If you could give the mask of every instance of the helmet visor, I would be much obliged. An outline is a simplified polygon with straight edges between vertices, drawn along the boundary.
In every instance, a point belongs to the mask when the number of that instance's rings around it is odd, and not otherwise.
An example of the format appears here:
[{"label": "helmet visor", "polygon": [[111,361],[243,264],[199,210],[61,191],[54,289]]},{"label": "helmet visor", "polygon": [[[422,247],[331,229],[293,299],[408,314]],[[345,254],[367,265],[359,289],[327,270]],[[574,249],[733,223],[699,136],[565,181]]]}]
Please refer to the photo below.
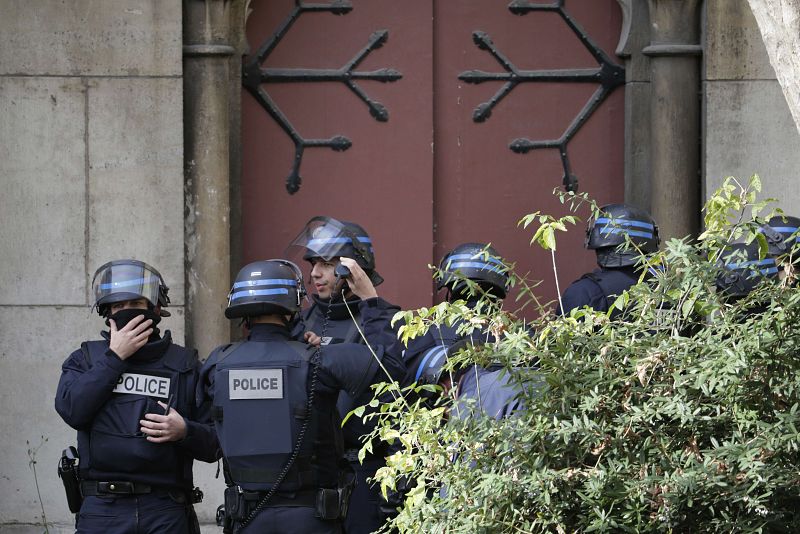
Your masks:
[{"label": "helmet visor", "polygon": [[333,258],[344,255],[351,256],[352,252],[343,255],[343,251],[351,251],[355,249],[363,248],[366,254],[371,248],[370,238],[363,236],[357,236],[338,220],[327,216],[318,216],[311,219],[297,237],[292,241],[287,249],[287,256],[294,257],[301,255],[305,259],[319,257],[327,261]]},{"label": "helmet visor", "polygon": [[158,272],[139,262],[128,262],[116,264],[112,262],[100,268],[95,275],[92,284],[96,307],[106,304],[141,298],[147,299],[151,305],[155,306],[159,301],[159,289],[161,285],[161,278]]}]

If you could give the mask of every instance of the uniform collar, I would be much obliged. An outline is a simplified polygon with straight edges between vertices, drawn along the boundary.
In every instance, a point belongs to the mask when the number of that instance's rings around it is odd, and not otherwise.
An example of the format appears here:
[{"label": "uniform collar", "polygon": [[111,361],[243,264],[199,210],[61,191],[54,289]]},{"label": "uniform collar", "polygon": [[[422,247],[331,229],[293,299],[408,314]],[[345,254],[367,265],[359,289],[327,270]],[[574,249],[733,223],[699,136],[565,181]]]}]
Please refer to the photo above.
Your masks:
[{"label": "uniform collar", "polygon": [[332,320],[341,320],[350,318],[350,311],[352,311],[353,315],[357,316],[359,312],[359,304],[361,300],[358,296],[347,300],[346,303],[339,299],[334,298],[333,300],[325,299],[320,298],[317,294],[312,294],[312,298],[322,315],[326,315],[329,313],[328,317]]},{"label": "uniform collar", "polygon": [[285,326],[267,323],[259,323],[251,325],[248,337],[248,341],[286,341],[290,340],[290,330]]}]

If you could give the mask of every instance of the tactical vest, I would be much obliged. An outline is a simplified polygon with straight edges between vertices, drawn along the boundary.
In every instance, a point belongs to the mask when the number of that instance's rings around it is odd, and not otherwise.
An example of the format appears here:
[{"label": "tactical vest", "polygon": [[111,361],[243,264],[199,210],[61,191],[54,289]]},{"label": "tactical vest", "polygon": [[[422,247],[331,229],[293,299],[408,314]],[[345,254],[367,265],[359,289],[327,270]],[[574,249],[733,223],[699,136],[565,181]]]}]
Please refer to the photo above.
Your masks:
[{"label": "tactical vest", "polygon": [[[589,273],[581,277],[590,279],[597,284],[604,295],[606,299],[606,305],[604,311],[610,309],[614,299],[632,286],[637,283],[637,278],[624,270],[616,269],[610,269]],[[615,310],[616,314],[620,310]]]},{"label": "tactical vest", "polygon": [[[296,458],[280,486],[282,492],[336,486],[336,454],[331,442],[321,445],[320,440],[332,439],[338,429],[334,425],[333,399],[321,399],[322,393],[316,391],[313,413],[307,413],[312,350],[308,350],[306,345],[298,342],[268,341],[248,341],[230,346],[220,353],[214,376],[214,416],[217,435],[225,457],[229,476],[236,485],[251,491],[267,491],[271,489],[291,457],[304,421],[309,418],[305,434]],[[327,448],[328,454],[314,454]]]},{"label": "tactical vest", "polygon": [[[363,345],[364,341],[358,329],[361,325],[357,325],[349,315],[344,319],[334,319],[329,317],[325,326],[323,344],[354,343],[359,343]],[[325,313],[317,306],[313,306],[306,311],[304,318],[305,330],[314,332],[318,335],[323,336],[323,326],[325,323]],[[361,321],[360,311],[357,304],[349,304],[356,320]]]},{"label": "tactical vest", "polygon": [[[164,485],[183,486],[191,479],[191,459],[180,454],[179,450],[173,443],[151,443],[140,430],[140,422],[147,413],[163,414],[165,409],[158,404],[158,400],[166,404],[172,395],[174,409],[183,415],[191,414],[194,403],[194,383],[192,379],[196,361],[195,352],[169,342],[165,355],[153,361],[140,362],[129,359],[126,372],[121,375],[110,397],[96,414],[88,431],[79,433],[81,476],[88,480],[161,481]],[[81,345],[89,364],[107,356],[108,341],[91,341]]]}]

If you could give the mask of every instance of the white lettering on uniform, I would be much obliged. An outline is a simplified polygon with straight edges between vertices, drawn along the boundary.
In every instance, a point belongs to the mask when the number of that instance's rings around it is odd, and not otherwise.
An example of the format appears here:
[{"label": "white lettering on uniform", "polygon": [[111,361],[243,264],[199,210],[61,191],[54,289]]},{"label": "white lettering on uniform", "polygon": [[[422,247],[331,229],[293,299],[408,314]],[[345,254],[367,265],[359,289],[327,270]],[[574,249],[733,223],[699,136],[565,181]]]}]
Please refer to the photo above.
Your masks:
[{"label": "white lettering on uniform", "polygon": [[229,381],[229,396],[230,400],[243,399],[283,399],[283,375],[281,369],[254,369],[252,370],[230,370],[228,379]]},{"label": "white lettering on uniform", "polygon": [[162,398],[166,399],[169,395],[171,378],[144,374],[127,373],[123,373],[119,378],[113,392],[127,394],[134,394]]}]

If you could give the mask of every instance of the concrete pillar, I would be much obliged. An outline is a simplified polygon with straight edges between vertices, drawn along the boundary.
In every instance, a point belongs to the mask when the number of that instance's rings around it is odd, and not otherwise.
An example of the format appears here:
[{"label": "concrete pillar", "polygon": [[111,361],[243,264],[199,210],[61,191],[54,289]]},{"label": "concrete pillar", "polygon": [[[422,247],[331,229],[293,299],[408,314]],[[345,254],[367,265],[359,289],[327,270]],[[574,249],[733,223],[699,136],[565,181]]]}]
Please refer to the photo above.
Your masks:
[{"label": "concrete pillar", "polygon": [[224,314],[230,283],[230,230],[229,69],[234,49],[229,43],[230,0],[183,0],[183,26],[185,185],[186,313],[186,345],[196,348],[203,359],[216,346],[230,339],[230,328]]},{"label": "concrete pillar", "polygon": [[[242,59],[250,52],[246,36],[246,21],[251,11],[250,0],[232,0],[230,42],[236,51],[230,59],[229,81],[230,147],[230,261],[231,280],[235,277],[243,263],[242,222],[241,204],[242,152]],[[231,339],[236,340],[242,337],[243,332],[239,321],[230,321]]]},{"label": "concrete pillar", "polygon": [[625,155],[624,159],[625,185],[625,202],[651,212],[652,176],[650,164],[651,160],[650,123],[649,117],[651,105],[650,59],[641,52],[650,42],[648,2],[637,0],[618,0],[623,16],[623,24],[619,42],[616,52],[618,56],[624,59],[626,75],[625,94]]},{"label": "concrete pillar", "polygon": [[702,48],[699,43],[700,33],[699,8],[702,0],[649,0],[651,41],[642,53],[650,57],[652,97],[650,111],[651,130],[652,214],[659,225],[662,238],[682,237],[697,234],[700,224],[700,59]]}]

